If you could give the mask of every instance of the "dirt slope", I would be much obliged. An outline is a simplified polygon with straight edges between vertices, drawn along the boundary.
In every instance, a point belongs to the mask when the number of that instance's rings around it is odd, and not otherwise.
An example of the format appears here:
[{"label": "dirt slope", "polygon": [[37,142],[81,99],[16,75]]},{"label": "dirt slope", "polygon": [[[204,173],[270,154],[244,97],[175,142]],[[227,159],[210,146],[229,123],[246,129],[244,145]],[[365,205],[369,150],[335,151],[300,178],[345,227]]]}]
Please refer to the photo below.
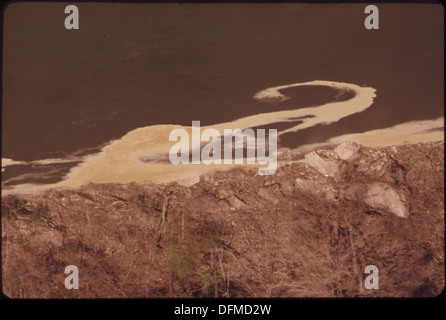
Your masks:
[{"label": "dirt slope", "polygon": [[[378,148],[361,148],[356,159],[342,160],[333,148],[316,151],[316,155],[330,164],[330,174],[322,173],[305,161],[283,165],[273,176],[258,176],[256,170],[234,170],[204,177],[194,186],[184,187],[177,184],[159,185],[88,185],[76,190],[51,190],[40,196],[8,196],[2,198],[2,285],[4,294],[10,297],[32,298],[69,297],[353,297],[361,296],[392,297],[434,296],[444,289],[444,142]],[[364,270],[367,265],[376,265],[379,269],[379,290],[364,289]],[[64,285],[66,265],[76,265],[79,270],[79,290],[67,290]]]}]

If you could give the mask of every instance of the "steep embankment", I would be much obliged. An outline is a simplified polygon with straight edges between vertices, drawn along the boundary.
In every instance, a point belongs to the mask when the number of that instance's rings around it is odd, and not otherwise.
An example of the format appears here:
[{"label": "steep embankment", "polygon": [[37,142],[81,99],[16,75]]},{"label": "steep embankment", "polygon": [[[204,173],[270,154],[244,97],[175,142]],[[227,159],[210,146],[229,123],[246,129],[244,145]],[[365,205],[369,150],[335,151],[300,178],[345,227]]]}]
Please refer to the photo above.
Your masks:
[{"label": "steep embankment", "polygon": [[[336,149],[329,148],[307,155],[306,160],[283,165],[273,176],[259,176],[256,169],[236,169],[203,177],[200,182],[190,187],[173,184],[156,185],[118,184],[89,185],[73,190],[51,190],[40,196],[8,196],[2,198],[2,276],[3,292],[11,297],[203,297],[207,296],[234,297],[434,296],[444,288],[444,142],[376,148],[361,148],[354,144],[346,144]],[[378,290],[365,290],[363,283],[367,264],[379,267],[380,281]],[[80,290],[67,290],[64,286],[66,265],[75,265],[79,268]]]}]

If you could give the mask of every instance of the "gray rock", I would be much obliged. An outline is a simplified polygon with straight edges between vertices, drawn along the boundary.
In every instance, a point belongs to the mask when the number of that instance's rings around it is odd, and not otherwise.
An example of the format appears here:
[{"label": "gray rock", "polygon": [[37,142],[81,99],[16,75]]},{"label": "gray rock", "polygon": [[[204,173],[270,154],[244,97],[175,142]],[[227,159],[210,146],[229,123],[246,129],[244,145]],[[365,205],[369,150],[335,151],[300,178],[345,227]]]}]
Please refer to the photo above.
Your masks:
[{"label": "gray rock", "polygon": [[364,202],[373,208],[379,210],[384,210],[397,216],[403,218],[407,218],[409,214],[406,195],[402,192],[396,190],[390,186],[384,183],[372,183],[367,186]]},{"label": "gray rock", "polygon": [[335,160],[336,159],[323,159],[319,154],[314,151],[304,156],[305,157],[307,164],[315,169],[325,176],[327,176],[336,177],[338,174],[340,166],[340,162]]},{"label": "gray rock", "polygon": [[231,206],[237,209],[239,209],[245,206],[246,206],[246,204],[233,195],[227,199]]},{"label": "gray rock", "polygon": [[295,185],[296,189],[302,192],[315,193],[319,192],[319,188],[316,188],[316,184],[310,181],[305,179],[297,178],[295,181]]},{"label": "gray rock", "polygon": [[339,197],[338,193],[332,185],[323,183],[319,183],[309,180],[302,179],[298,177],[295,181],[295,188],[303,193],[307,193],[324,196],[327,200],[334,201]]},{"label": "gray rock", "polygon": [[358,158],[360,154],[360,151],[362,147],[361,145],[356,143],[352,141],[346,141],[337,146],[335,150],[341,160],[353,160]]}]

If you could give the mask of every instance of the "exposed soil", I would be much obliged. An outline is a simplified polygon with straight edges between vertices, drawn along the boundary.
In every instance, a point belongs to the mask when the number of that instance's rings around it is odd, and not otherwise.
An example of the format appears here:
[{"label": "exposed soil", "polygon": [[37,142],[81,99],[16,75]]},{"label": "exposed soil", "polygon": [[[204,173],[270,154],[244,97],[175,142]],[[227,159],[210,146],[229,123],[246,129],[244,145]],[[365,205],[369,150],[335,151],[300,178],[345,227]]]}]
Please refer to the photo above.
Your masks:
[{"label": "exposed soil", "polygon": [[[444,141],[376,148],[362,147],[358,158],[347,161],[338,159],[332,148],[318,150],[317,154],[338,164],[339,171],[332,175],[322,174],[303,161],[282,165],[273,176],[258,176],[258,170],[237,169],[202,177],[200,182],[190,187],[181,186],[175,183],[158,185],[118,184],[87,185],[73,190],[51,190],[41,195],[2,197],[2,290],[8,297],[23,298],[80,297],[85,298],[142,297],[420,297],[437,295],[444,289]],[[396,216],[386,195],[370,195],[371,187],[382,186],[400,199],[407,218]],[[366,265],[376,265],[379,269],[379,290],[369,290],[364,287]],[[79,271],[79,290],[67,290],[64,285],[67,265],[76,265]]]}]

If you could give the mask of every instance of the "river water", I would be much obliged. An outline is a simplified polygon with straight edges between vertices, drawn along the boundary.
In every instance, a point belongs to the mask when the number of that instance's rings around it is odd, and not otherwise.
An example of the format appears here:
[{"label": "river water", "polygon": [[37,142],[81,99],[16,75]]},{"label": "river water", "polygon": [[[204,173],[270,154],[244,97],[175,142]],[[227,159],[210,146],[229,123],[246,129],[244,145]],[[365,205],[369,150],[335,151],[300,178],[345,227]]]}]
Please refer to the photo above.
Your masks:
[{"label": "river water", "polygon": [[[443,9],[440,4],[379,4],[379,30],[367,30],[364,26],[364,4],[321,4],[298,3],[272,4],[154,4],[78,3],[80,30],[66,30],[64,24],[66,3],[11,3],[4,10],[3,42],[2,151],[2,191],[31,184],[51,184],[62,181],[93,182],[127,182],[139,179],[144,166],[130,174],[117,175],[126,167],[140,165],[127,161],[134,156],[157,150],[168,143],[169,130],[178,126],[190,127],[193,120],[199,120],[203,126],[224,128],[235,126],[279,128],[279,149],[291,149],[326,142],[337,137],[358,137],[383,128],[374,144],[386,144],[386,139],[398,143],[436,139],[444,133],[444,66]],[[170,167],[151,167],[144,179],[158,182],[171,181],[178,173]],[[278,86],[288,99],[256,99],[256,94]],[[354,105],[340,117],[338,113],[350,100]],[[113,152],[126,160],[109,160]],[[369,104],[354,99],[360,97],[371,99]],[[322,113],[310,108],[328,106]],[[114,149],[107,154],[103,148],[112,145]],[[279,116],[279,111],[290,111],[286,117]],[[148,143],[142,147],[134,141],[144,141]],[[95,179],[93,173],[102,170]]]}]

